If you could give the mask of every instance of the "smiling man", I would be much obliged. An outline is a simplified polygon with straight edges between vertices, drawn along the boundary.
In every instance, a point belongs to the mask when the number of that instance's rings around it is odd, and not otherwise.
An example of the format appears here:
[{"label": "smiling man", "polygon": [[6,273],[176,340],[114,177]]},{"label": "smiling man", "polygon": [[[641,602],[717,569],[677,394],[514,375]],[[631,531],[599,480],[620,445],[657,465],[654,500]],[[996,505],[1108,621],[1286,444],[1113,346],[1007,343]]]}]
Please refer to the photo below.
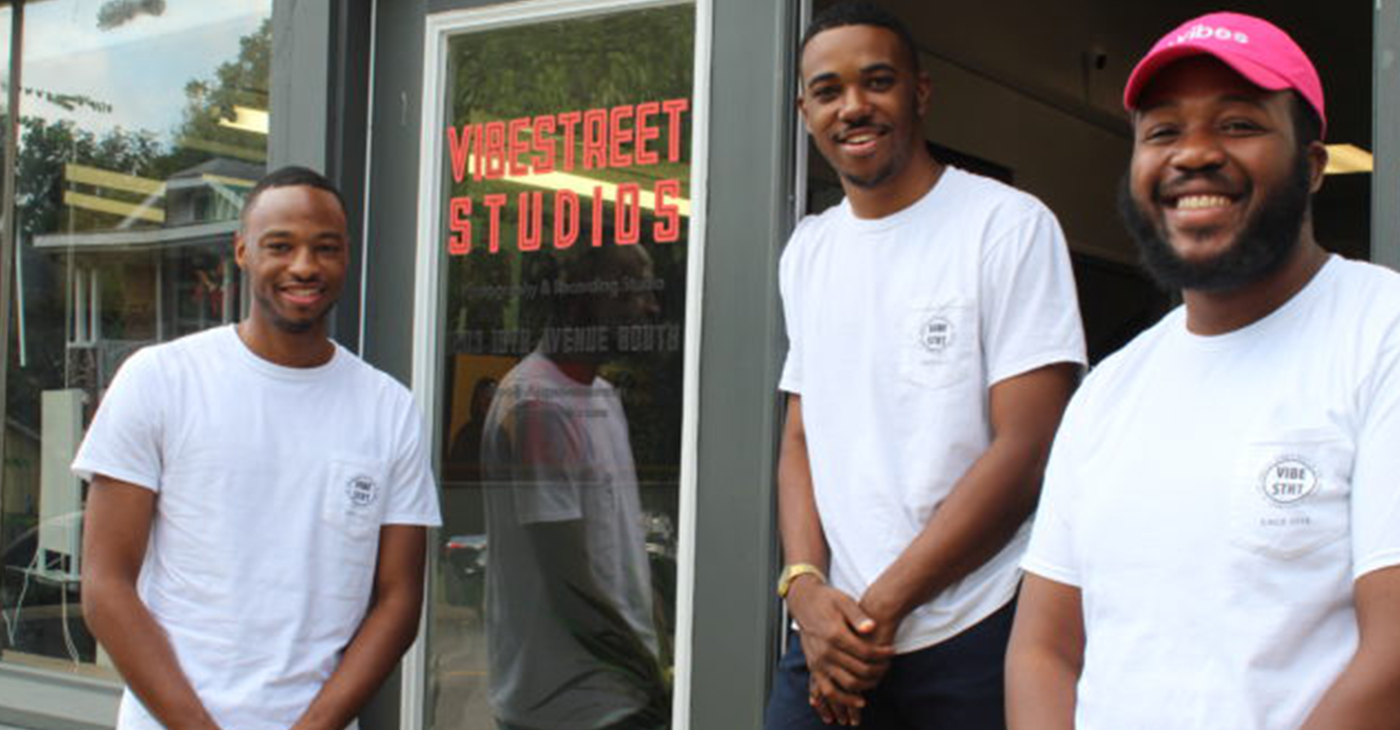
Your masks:
[{"label": "smiling man", "polygon": [[1308,57],[1283,31],[1258,18],[1219,12],[1190,21],[1161,39],[1134,70],[1124,94],[1136,137],[1121,210],[1149,269],[1164,286],[1181,289],[1184,305],[1102,364],[1076,394],[1057,439],[1032,543],[1008,664],[1010,720],[1016,730],[1229,728],[1233,730],[1335,730],[1400,728],[1400,435],[1400,278],[1389,270],[1328,255],[1314,238],[1309,200],[1323,182],[1325,113],[1322,86]]},{"label": "smiling man", "polygon": [[417,410],[405,388],[328,339],[326,320],[341,290],[350,256],[343,202],[329,181],[309,169],[290,167],[268,174],[247,196],[234,251],[252,296],[248,316],[239,323],[140,350],[126,361],[106,393],[72,468],[91,483],[84,522],[83,616],[128,685],[117,723],[118,730],[341,730],[348,727],[415,637],[421,606],[426,526],[441,523]]},{"label": "smiling man", "polygon": [[931,89],[907,30],[889,14],[867,3],[835,5],[812,22],[802,45],[799,107],[815,145],[839,175],[846,197],[841,204],[801,222],[783,256],[780,276],[790,347],[780,386],[788,395],[778,477],[780,527],[786,564],[777,587],[798,627],[777,673],[767,716],[768,730],[820,727],[830,721],[879,728],[1004,728],[1002,667],[1028,516],[1037,498],[1044,458],[1083,356],[1083,340],[1065,241],[1054,216],[1034,198],[999,183],[939,163],[929,156],[921,132]]}]

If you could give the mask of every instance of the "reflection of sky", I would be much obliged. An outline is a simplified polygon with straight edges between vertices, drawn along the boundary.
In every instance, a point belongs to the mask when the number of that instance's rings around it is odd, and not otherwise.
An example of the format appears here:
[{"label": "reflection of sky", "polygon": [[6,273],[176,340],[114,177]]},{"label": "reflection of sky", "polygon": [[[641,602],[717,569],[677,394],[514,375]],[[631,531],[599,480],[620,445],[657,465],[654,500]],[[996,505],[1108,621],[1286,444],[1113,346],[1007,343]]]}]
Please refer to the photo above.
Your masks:
[{"label": "reflection of sky", "polygon": [[[213,80],[216,67],[237,57],[240,37],[252,32],[271,12],[271,0],[168,0],[162,16],[141,15],[119,27],[105,31],[97,28],[96,15],[106,0],[55,0],[26,4],[24,36],[25,58],[22,86],[58,94],[78,94],[112,106],[106,114],[81,105],[71,111],[35,96],[21,96],[22,115],[74,120],[84,128],[100,134],[114,128],[151,131],[167,143],[187,100],[183,87],[192,79]],[[1,34],[8,59],[8,28]]]}]

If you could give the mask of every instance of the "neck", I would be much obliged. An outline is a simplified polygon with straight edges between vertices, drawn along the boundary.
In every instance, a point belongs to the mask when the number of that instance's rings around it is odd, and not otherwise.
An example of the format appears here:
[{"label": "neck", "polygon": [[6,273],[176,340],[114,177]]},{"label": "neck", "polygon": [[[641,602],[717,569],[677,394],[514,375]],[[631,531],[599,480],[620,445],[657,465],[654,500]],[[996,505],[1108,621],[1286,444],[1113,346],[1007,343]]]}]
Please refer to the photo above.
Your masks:
[{"label": "neck", "polygon": [[1220,335],[1243,328],[1267,316],[1282,306],[1306,286],[1326,262],[1328,254],[1317,243],[1309,230],[1305,230],[1295,249],[1281,269],[1262,280],[1229,291],[1205,291],[1186,289],[1182,294],[1186,309],[1186,323],[1188,331],[1200,335]]},{"label": "neck", "polygon": [[324,323],[318,323],[306,331],[297,333],[288,332],[250,315],[237,325],[237,332],[244,345],[260,358],[281,366],[295,368],[308,368],[323,365],[330,361],[335,351],[334,345],[326,335]]},{"label": "neck", "polygon": [[856,216],[862,219],[878,219],[897,213],[918,201],[936,185],[945,167],[930,156],[921,139],[907,163],[896,175],[874,187],[862,187],[842,179],[843,189]]}]

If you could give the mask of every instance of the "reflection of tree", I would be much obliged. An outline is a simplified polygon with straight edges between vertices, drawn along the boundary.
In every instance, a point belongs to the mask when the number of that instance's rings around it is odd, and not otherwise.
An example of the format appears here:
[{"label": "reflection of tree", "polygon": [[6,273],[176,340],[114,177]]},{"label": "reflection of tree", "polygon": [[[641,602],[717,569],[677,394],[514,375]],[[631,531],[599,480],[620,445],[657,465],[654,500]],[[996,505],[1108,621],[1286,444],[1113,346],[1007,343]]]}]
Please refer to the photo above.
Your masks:
[{"label": "reflection of tree", "polygon": [[[266,110],[271,31],[270,19],[240,40],[239,54],[218,67],[211,79],[192,79],[185,85],[186,103],[172,141],[155,131],[115,129],[99,134],[70,119],[54,119],[41,112],[21,115],[16,170],[16,213],[23,272],[27,367],[18,368],[18,347],[10,348],[9,416],[37,427],[39,395],[44,388],[65,387],[68,291],[66,261],[32,248],[35,236],[52,233],[104,231],[119,225],[130,228],[148,227],[154,224],[66,204],[66,190],[136,205],[143,202],[140,194],[88,185],[80,187],[68,178],[68,164],[159,181],[216,156],[235,156],[263,161],[265,137],[219,125],[219,119],[231,117],[234,104]],[[103,274],[103,299],[120,304],[127,286],[150,286],[150,281],[128,281],[127,269],[118,267],[116,258]],[[101,114],[110,111],[110,106],[81,96],[33,92],[24,98],[39,98],[69,110],[81,105]],[[160,9],[147,0],[107,3],[101,12],[110,13],[114,28],[121,13],[160,15]],[[185,138],[213,142],[201,150],[183,144]],[[120,335],[120,323],[110,323],[109,335]],[[144,104],[141,98],[128,98],[120,103]]]},{"label": "reflection of tree", "polygon": [[270,73],[272,27],[270,18],[263,21],[257,30],[241,38],[238,57],[219,65],[212,80],[193,79],[185,85],[186,103],[183,120],[175,132],[176,144],[180,146],[171,157],[188,163],[177,165],[176,169],[188,166],[210,155],[232,157],[259,162],[265,161],[265,136],[253,132],[222,126],[219,122],[235,118],[235,106],[266,112],[268,108],[268,84]]},{"label": "reflection of tree", "polygon": [[595,19],[578,19],[496,30],[472,36],[469,42],[455,46],[470,51],[455,55],[454,107],[478,119],[497,119],[690,96],[692,83],[694,9],[689,5],[618,13]]},{"label": "reflection of tree", "polygon": [[163,152],[161,144],[149,132],[131,132],[118,128],[100,136],[83,129],[71,120],[47,120],[41,117],[21,117],[22,135],[16,173],[16,207],[22,214],[18,220],[23,237],[63,230],[88,230],[110,226],[111,216],[65,206],[63,199],[65,164],[78,164],[131,175],[147,175]]},{"label": "reflection of tree", "polygon": [[[689,97],[692,93],[694,7],[679,5],[466,34],[453,39],[449,47],[450,90],[448,122],[455,125]],[[473,181],[469,175],[461,184],[446,183],[451,195],[474,195],[478,203],[487,193],[506,193],[512,201],[501,217],[501,252],[493,255],[482,251],[448,259],[447,334],[520,327],[536,331],[545,324],[547,304],[503,298],[469,298],[467,287],[506,286],[553,276],[549,250],[522,256],[514,247],[516,233],[515,196],[528,187],[506,181]],[[681,352],[652,352],[625,357],[606,365],[604,376],[622,390],[640,479],[643,483],[676,480],[680,440],[683,368]],[[643,241],[666,288],[656,293],[664,321],[684,327],[686,247],[684,240],[664,245]],[[653,175],[680,178],[688,191],[689,148],[679,164],[619,171],[597,169],[586,173],[604,181]],[[544,230],[552,230],[552,209],[546,204]],[[646,213],[643,225],[647,231],[653,219]],[[590,217],[586,200],[582,217]]]}]

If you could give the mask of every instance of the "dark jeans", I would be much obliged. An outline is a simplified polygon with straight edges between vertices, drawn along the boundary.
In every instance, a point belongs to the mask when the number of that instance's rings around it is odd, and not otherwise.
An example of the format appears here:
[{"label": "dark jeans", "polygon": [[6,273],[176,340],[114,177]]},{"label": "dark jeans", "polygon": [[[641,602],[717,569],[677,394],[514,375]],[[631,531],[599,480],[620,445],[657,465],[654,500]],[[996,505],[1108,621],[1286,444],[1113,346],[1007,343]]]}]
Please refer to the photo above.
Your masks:
[{"label": "dark jeans", "polygon": [[[1005,730],[1006,724],[1004,710],[1004,659],[1015,607],[1014,601],[966,631],[929,648],[896,656],[879,685],[864,695],[868,705],[862,710],[860,727],[869,730]],[[823,730],[828,728],[808,702],[809,674],[797,631],[792,633],[788,650],[779,663],[765,720],[765,730]]]}]

